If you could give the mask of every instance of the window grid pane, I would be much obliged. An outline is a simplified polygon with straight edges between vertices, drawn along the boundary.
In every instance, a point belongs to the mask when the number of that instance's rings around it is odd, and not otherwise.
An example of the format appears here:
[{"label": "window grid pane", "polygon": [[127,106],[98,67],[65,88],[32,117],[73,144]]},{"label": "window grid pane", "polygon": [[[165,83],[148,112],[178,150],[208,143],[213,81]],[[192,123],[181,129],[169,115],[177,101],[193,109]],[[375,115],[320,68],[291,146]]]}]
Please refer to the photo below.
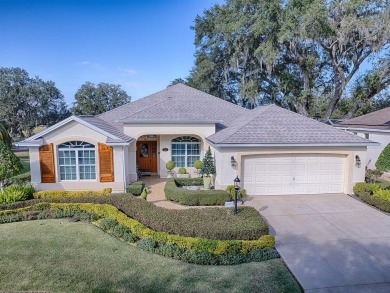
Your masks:
[{"label": "window grid pane", "polygon": [[198,139],[190,137],[183,137],[172,140],[172,160],[175,164],[175,167],[193,167],[195,161],[200,159],[200,144]]},{"label": "window grid pane", "polygon": [[[58,151],[58,159],[60,175],[60,180],[96,180],[96,165],[95,153],[94,146],[90,144],[82,142],[70,142],[65,144],[60,145],[60,149]],[[77,150],[71,148],[73,148],[80,148]]]}]

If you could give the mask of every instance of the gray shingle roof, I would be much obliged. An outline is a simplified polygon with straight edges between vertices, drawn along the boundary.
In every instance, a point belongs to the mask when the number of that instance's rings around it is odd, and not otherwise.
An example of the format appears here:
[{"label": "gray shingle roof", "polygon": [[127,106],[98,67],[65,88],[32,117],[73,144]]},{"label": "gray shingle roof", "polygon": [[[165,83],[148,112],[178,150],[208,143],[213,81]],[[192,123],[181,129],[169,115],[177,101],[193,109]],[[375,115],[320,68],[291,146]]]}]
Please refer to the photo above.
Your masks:
[{"label": "gray shingle roof", "polygon": [[133,123],[140,122],[144,123],[148,121],[159,121],[160,123],[164,121],[182,123],[182,121],[195,122],[207,121],[221,123],[226,127],[239,116],[251,111],[216,97],[182,84],[176,84],[156,93],[99,115],[98,117],[103,120],[118,127],[121,122]]},{"label": "gray shingle roof", "polygon": [[105,121],[95,116],[85,115],[80,115],[76,117],[110,134],[117,138],[108,138],[107,142],[116,143],[126,142],[130,142],[135,139],[132,139],[134,138],[128,136],[123,133],[123,129],[118,128],[111,125]]},{"label": "gray shingle roof", "polygon": [[390,130],[390,107],[389,107],[364,115],[333,125],[337,127],[350,128],[364,128],[371,129],[386,130]]},{"label": "gray shingle roof", "polygon": [[352,134],[352,133],[340,130],[312,119],[279,107],[274,105],[269,105],[256,108],[248,113],[232,122],[231,126],[216,133],[206,138],[211,142],[215,144],[306,144],[321,144],[325,145],[330,144],[370,144],[371,142],[365,139]]}]

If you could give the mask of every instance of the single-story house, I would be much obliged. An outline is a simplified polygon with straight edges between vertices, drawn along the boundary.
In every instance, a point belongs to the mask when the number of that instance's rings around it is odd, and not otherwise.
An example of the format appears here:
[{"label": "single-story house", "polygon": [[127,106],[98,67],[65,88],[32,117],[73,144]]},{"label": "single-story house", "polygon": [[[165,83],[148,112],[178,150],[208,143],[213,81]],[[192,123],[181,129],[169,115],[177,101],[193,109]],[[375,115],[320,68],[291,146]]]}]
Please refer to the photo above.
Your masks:
[{"label": "single-story house", "polygon": [[367,149],[367,155],[366,166],[370,169],[375,169],[375,164],[380,154],[383,150],[390,142],[390,107],[389,107],[364,115],[345,121],[335,124],[334,126],[351,132],[358,136],[362,137],[378,143],[375,145],[369,145]]},{"label": "single-story house", "polygon": [[123,192],[127,184],[137,179],[137,168],[165,178],[168,174],[165,166],[167,161],[172,160],[176,163],[176,172],[179,167],[185,167],[189,173],[194,174],[194,161],[201,159],[210,145],[214,156],[216,168],[214,182],[215,188],[224,188],[232,183],[237,174],[241,180],[241,187],[246,188],[250,195],[341,193],[350,193],[355,182],[364,181],[364,167],[367,147],[373,142],[274,105],[262,106],[252,110],[246,109],[182,84],[177,84],[161,91],[96,116],[72,116],[19,143],[20,146],[28,146],[30,155],[32,182],[38,190],[49,189],[83,190],[110,187],[116,192]]}]

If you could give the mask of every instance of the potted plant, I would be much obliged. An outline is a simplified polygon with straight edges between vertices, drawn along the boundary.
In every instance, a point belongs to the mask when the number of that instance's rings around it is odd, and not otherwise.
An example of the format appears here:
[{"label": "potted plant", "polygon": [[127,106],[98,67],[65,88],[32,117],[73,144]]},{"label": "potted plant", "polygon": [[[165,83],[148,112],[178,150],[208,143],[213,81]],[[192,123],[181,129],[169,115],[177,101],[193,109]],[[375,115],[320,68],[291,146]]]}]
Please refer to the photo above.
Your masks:
[{"label": "potted plant", "polygon": [[190,174],[188,174],[186,168],[182,167],[178,169],[177,179],[178,178],[189,178],[190,176]]},{"label": "potted plant", "polygon": [[204,188],[209,189],[210,189],[211,181],[211,175],[215,175],[216,173],[216,171],[214,163],[214,159],[211,152],[210,145],[208,149],[209,150],[207,150],[203,159],[203,165],[201,169],[201,173],[203,176],[203,178]]},{"label": "potted plant", "polygon": [[201,170],[203,165],[202,161],[198,160],[197,159],[194,163],[194,167],[197,171],[193,173],[199,174],[198,175],[199,177],[200,172],[200,168]]},{"label": "potted plant", "polygon": [[175,163],[171,160],[166,163],[166,168],[168,171],[168,178],[172,178],[174,173],[173,172],[172,170],[175,168]]}]

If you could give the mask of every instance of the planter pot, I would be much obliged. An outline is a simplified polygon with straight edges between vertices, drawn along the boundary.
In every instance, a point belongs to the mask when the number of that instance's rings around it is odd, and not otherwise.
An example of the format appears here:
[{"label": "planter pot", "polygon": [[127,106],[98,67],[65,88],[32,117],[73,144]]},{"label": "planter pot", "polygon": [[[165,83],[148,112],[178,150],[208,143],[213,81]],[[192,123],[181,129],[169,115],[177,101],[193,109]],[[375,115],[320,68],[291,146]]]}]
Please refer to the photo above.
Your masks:
[{"label": "planter pot", "polygon": [[168,175],[167,178],[173,178],[173,176],[174,172],[172,171],[168,171]]},{"label": "planter pot", "polygon": [[225,202],[225,207],[234,207],[234,201],[227,201],[229,202]]},{"label": "planter pot", "polygon": [[190,178],[190,174],[177,174],[177,176],[175,177],[180,178]]},{"label": "planter pot", "polygon": [[211,181],[211,177],[203,177],[204,188],[209,189],[210,189]]}]

